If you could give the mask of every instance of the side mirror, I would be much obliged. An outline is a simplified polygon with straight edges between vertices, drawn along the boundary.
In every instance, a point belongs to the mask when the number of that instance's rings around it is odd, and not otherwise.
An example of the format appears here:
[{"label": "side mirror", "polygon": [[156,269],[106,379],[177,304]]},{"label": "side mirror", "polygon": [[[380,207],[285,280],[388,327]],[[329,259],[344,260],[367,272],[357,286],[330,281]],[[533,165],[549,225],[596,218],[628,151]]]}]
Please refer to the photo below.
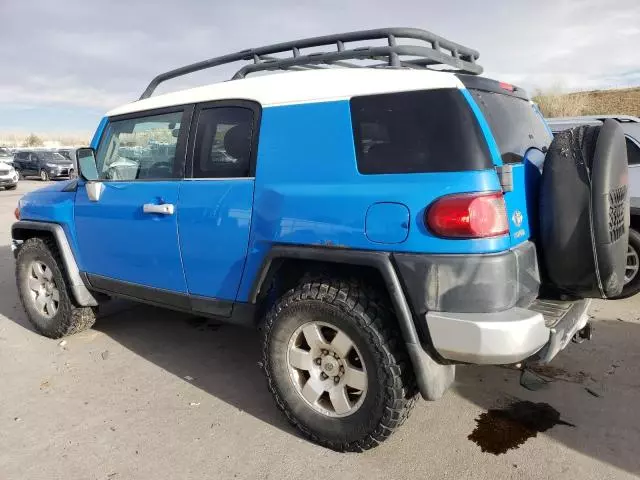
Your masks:
[{"label": "side mirror", "polygon": [[76,151],[79,174],[83,179],[89,182],[99,180],[94,150],[91,148],[81,148]]},{"label": "side mirror", "polygon": [[99,181],[94,149],[90,148],[79,148],[76,153],[79,173],[80,177],[86,181],[85,187],[89,200],[96,202],[98,201],[105,186]]}]

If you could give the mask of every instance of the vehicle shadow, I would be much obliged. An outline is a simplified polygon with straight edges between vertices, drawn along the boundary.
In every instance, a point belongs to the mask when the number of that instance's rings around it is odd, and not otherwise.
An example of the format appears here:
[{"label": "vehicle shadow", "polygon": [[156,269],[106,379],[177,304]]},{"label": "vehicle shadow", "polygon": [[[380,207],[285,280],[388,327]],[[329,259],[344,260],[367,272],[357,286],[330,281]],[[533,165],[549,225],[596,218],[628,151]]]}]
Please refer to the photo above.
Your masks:
[{"label": "vehicle shadow", "polygon": [[104,309],[94,327],[125,347],[167,371],[181,378],[191,378],[190,383],[211,395],[276,427],[290,433],[296,433],[277,409],[267,388],[260,361],[261,345],[259,332],[254,329],[221,323],[213,320],[154,307],[116,301]]},{"label": "vehicle shadow", "polygon": [[[261,351],[259,331],[249,328],[230,325],[192,315],[116,299],[100,306],[97,320],[93,330],[103,333],[136,354],[180,378],[191,377],[191,384],[227,403],[291,434],[298,435],[278,410],[266,386],[266,381],[259,364]],[[13,255],[9,246],[1,246],[0,259],[6,267],[0,271],[0,284],[4,287],[0,293],[0,314],[28,330],[35,332],[28,320],[20,302],[15,284]]]}]

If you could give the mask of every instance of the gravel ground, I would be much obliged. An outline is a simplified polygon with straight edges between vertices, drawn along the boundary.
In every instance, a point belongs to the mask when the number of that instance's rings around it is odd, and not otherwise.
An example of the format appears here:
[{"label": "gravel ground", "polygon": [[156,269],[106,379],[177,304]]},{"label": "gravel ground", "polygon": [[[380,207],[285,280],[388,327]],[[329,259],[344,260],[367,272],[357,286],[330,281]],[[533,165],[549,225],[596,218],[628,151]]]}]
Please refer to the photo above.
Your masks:
[{"label": "gravel ground", "polygon": [[[9,234],[15,206],[21,194],[42,185],[37,181],[22,181],[17,191],[0,191],[0,367],[0,479],[162,479],[217,478],[276,479],[321,478],[368,479],[441,478],[461,479],[634,478],[640,471],[640,415],[636,414],[640,399],[640,296],[628,300],[592,303],[595,332],[593,341],[568,346],[542,374],[550,381],[544,390],[530,391],[518,386],[519,373],[512,369],[488,367],[459,367],[455,387],[436,403],[419,402],[410,419],[386,444],[363,454],[339,454],[311,444],[297,435],[274,406],[259,367],[259,338],[255,332],[150,307],[114,302],[104,309],[94,329],[69,338],[63,343],[34,334],[17,299]],[[514,410],[504,410],[515,402],[522,408],[539,412],[517,425],[511,420]]]}]

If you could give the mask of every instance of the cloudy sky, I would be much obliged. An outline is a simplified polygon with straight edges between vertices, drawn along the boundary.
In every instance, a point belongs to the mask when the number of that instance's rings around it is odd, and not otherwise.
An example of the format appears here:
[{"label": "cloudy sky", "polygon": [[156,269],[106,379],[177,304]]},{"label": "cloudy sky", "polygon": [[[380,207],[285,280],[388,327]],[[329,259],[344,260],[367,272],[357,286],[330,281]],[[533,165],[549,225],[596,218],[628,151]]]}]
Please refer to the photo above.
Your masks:
[{"label": "cloudy sky", "polygon": [[[344,31],[391,26],[409,26],[427,29],[480,51],[480,62],[488,76],[518,84],[530,90],[552,88],[572,90],[640,85],[640,0],[383,0],[233,0],[0,0],[0,131],[87,132],[93,130],[104,111],[136,98],[157,73],[199,60],[251,47],[304,37]],[[226,72],[210,71],[189,81],[203,83],[220,80]],[[166,86],[176,88],[185,82]]]}]

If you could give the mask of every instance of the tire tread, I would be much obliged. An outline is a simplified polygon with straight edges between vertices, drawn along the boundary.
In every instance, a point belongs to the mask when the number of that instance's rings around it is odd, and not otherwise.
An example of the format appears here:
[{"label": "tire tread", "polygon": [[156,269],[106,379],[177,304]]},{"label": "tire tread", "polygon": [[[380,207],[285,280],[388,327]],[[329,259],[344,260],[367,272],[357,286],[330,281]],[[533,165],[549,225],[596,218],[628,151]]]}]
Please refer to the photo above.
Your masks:
[{"label": "tire tread", "polygon": [[[269,310],[264,323],[263,352],[263,366],[269,388],[278,407],[285,415],[289,422],[313,442],[337,451],[354,451],[359,452],[373,448],[385,440],[406,421],[417,400],[417,387],[407,352],[401,341],[399,330],[391,318],[392,314],[383,295],[358,280],[344,280],[324,276],[317,278],[306,278],[296,287],[285,293]],[[333,305],[354,319],[371,344],[380,346],[374,352],[379,356],[384,368],[377,372],[385,387],[383,395],[386,406],[382,417],[370,432],[364,432],[361,438],[348,442],[336,442],[321,438],[302,424],[295,416],[280,396],[271,373],[268,352],[271,332],[280,312],[299,301],[314,300]]]}]

